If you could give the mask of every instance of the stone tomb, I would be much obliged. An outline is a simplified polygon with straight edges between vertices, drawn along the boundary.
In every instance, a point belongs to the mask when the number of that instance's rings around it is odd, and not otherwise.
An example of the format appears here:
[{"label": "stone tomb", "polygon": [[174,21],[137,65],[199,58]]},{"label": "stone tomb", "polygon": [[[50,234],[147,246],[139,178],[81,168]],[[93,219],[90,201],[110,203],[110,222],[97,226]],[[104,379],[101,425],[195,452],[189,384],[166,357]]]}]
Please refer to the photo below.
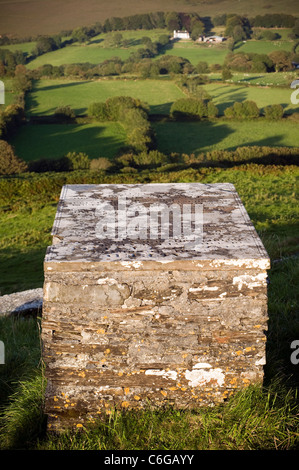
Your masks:
[{"label": "stone tomb", "polygon": [[267,318],[267,270],[270,266],[268,256],[232,184],[192,184],[100,185],[68,185],[63,187],[52,232],[53,244],[47,250],[44,265],[45,274],[42,325],[43,356],[47,383],[45,409],[49,419],[49,429],[57,430],[79,426],[114,408],[158,407],[167,404],[180,408],[192,408],[224,401],[236,390],[255,382],[262,382],[265,357]]}]

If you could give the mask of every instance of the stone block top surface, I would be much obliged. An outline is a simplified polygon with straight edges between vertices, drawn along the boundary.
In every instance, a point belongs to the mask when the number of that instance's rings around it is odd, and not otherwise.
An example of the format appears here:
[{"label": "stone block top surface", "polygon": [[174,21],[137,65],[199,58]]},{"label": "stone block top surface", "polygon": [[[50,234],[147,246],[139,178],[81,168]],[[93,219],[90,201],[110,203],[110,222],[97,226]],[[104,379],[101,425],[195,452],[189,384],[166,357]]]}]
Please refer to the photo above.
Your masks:
[{"label": "stone block top surface", "polygon": [[269,257],[233,185],[229,183],[206,184],[196,183],[167,183],[165,184],[110,184],[88,185],[67,185],[62,188],[60,199],[52,231],[53,245],[48,247],[45,259],[45,268],[51,270],[54,263],[62,269],[67,269],[64,265],[72,263],[72,269],[82,269],[89,262],[89,269],[99,269],[99,263],[103,269],[147,269],[201,269],[205,267],[250,268],[269,269]]}]

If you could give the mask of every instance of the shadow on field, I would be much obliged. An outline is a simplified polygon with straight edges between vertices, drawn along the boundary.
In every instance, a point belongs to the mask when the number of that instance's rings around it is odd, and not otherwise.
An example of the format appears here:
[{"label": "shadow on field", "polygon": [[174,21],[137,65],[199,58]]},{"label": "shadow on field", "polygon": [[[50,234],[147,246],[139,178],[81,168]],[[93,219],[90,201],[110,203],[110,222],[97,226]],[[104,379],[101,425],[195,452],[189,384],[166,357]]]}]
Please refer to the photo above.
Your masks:
[{"label": "shadow on field", "polygon": [[[223,97],[225,95],[226,100],[224,102],[218,103],[217,102],[215,98],[215,103],[219,111],[219,115],[224,115],[224,112],[226,108],[232,106],[236,102],[241,102],[246,100],[248,96],[248,90],[242,86],[237,90],[236,91],[234,87],[234,90],[230,89],[231,88],[226,85],[222,86],[224,87],[219,87],[217,91],[217,99],[221,96]],[[224,90],[220,93],[218,93],[218,90],[220,90],[223,88]]]},{"label": "shadow on field", "polygon": [[[261,146],[276,147],[288,147],[283,143],[284,135],[282,134],[275,134],[277,135],[270,136],[263,139],[255,140],[249,140],[246,142],[242,142],[242,147],[253,146],[258,146],[263,147]],[[236,150],[236,149],[241,146],[236,145],[226,149],[226,150],[231,151]]]},{"label": "shadow on field", "polygon": [[226,138],[234,132],[227,124],[223,123],[216,126],[214,122],[198,122],[177,121],[173,122],[167,122],[153,123],[159,150],[165,153],[178,152],[176,153],[186,154],[199,153],[206,147],[214,146]]},{"label": "shadow on field", "polygon": [[69,152],[84,152],[91,158],[105,157],[110,158],[116,155],[120,148],[125,145],[126,136],[121,126],[116,123],[110,123],[108,125],[97,123],[83,125],[77,124],[29,124],[22,126],[14,137],[11,142],[15,149],[17,155],[26,161],[31,161],[43,159],[52,159],[61,158]]},{"label": "shadow on field", "polygon": [[[76,87],[87,83],[84,81],[77,82],[63,83],[36,88],[33,88],[31,92],[27,94],[26,99],[26,111],[31,117],[36,115],[41,116],[45,116],[55,112],[57,106],[51,108],[44,111],[40,111],[36,112],[35,110],[38,109],[40,103],[35,95],[41,91],[50,91],[72,87]],[[80,114],[86,112],[86,108],[82,108],[78,109],[75,109],[76,114]],[[69,105],[66,102],[65,106]]]},{"label": "shadow on field", "polygon": [[74,82],[62,83],[59,84],[48,86],[41,87],[37,90],[40,91],[46,91],[58,89],[62,88],[66,88],[83,85],[87,83],[88,81],[78,81]]}]

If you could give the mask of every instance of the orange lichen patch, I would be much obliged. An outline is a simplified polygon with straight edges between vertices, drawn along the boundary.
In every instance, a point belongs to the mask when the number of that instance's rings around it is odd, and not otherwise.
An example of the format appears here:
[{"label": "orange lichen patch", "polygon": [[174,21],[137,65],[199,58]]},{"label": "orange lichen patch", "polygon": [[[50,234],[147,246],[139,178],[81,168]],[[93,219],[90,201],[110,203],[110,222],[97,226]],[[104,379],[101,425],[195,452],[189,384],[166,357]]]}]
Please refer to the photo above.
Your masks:
[{"label": "orange lichen patch", "polygon": [[141,397],[137,395],[134,395],[134,399],[138,401],[142,398]]},{"label": "orange lichen patch", "polygon": [[121,404],[122,407],[126,408],[130,406],[129,402],[125,401],[124,400]]},{"label": "orange lichen patch", "polygon": [[101,334],[105,334],[105,330],[103,329],[98,329],[96,332],[96,333]]},{"label": "orange lichen patch", "polygon": [[127,396],[128,392],[129,394],[130,388],[126,387],[125,389],[124,387],[124,391]]},{"label": "orange lichen patch", "polygon": [[167,396],[167,392],[163,390],[161,390],[161,394],[166,397]]}]

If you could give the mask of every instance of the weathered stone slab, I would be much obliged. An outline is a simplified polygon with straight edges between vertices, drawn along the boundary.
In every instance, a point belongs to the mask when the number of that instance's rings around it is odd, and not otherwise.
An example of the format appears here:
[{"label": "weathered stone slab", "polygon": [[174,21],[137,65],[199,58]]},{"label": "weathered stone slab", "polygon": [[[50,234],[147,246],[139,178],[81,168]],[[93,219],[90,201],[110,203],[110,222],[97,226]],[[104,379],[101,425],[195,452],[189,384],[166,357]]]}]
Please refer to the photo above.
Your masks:
[{"label": "weathered stone slab", "polygon": [[34,313],[42,311],[43,295],[43,288],[37,288],[15,293],[0,296],[0,316],[11,315],[15,314],[18,315],[25,315]]},{"label": "weathered stone slab", "polygon": [[47,379],[46,410],[49,416],[49,426],[55,429],[79,425],[111,408],[158,406],[168,403],[181,408],[212,404],[226,400],[236,389],[263,379],[267,322],[267,270],[270,266],[268,256],[232,184],[193,184],[108,185],[72,185],[63,187],[53,228],[53,245],[48,248],[44,263],[45,275],[42,332]]}]

